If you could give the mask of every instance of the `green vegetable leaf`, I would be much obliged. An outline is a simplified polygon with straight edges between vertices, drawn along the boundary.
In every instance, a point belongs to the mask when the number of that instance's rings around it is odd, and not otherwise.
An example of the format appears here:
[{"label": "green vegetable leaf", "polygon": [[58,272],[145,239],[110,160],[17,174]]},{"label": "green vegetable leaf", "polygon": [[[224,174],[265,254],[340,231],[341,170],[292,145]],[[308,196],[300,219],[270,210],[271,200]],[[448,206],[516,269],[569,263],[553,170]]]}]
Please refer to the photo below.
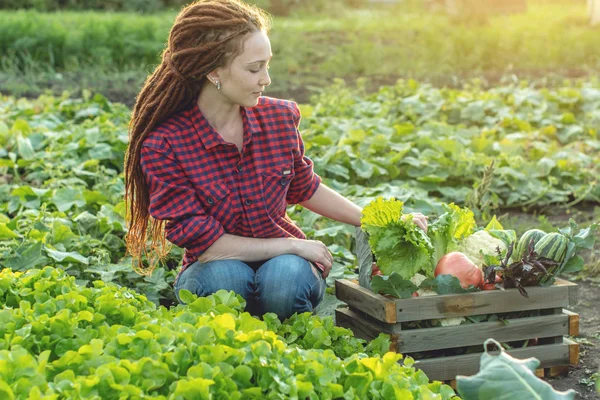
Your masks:
[{"label": "green vegetable leaf", "polygon": [[362,227],[369,235],[369,244],[376,257],[379,268],[386,275],[391,275],[394,271],[405,279],[409,279],[418,272],[422,271],[427,275],[433,275],[433,270],[430,259],[433,248],[427,235],[410,218],[402,218],[403,202],[394,199],[386,200],[380,197],[363,208]]},{"label": "green vegetable leaf", "polygon": [[0,223],[0,240],[8,240],[10,239],[19,237],[19,235],[9,228],[7,227],[6,223]]},{"label": "green vegetable leaf", "polygon": [[52,200],[53,202],[60,211],[68,211],[74,204],[78,207],[82,207],[86,205],[86,201],[84,197],[81,189],[71,188],[61,188],[56,190]]},{"label": "green vegetable leaf", "polygon": [[523,399],[542,400],[573,400],[576,392],[571,389],[565,392],[555,391],[550,384],[535,376],[534,372],[541,362],[535,358],[520,360],[512,357],[503,350],[499,343],[489,338],[485,344],[486,349],[489,342],[495,343],[500,350],[500,354],[483,353],[480,362],[480,370],[476,375],[469,377],[457,375],[457,389],[460,396],[466,400],[490,399],[501,400]]},{"label": "green vegetable leaf", "polygon": [[376,275],[372,277],[371,288],[375,293],[388,294],[400,298],[410,298],[414,292],[418,290],[418,287],[414,285],[411,281],[404,279],[401,275],[394,272],[388,276],[382,276]]},{"label": "green vegetable leaf", "polygon": [[461,208],[451,203],[443,206],[446,212],[439,216],[433,223],[429,225],[427,234],[430,239],[434,249],[431,262],[434,268],[442,257],[449,252],[455,250],[459,241],[472,234],[476,224],[474,217],[473,212],[467,208]]},{"label": "green vegetable leaf", "polygon": [[48,255],[53,259],[60,262],[64,261],[77,262],[87,265],[89,262],[88,258],[82,255],[77,252],[64,252],[56,250],[51,249],[46,246],[45,250]]},{"label": "green vegetable leaf", "polygon": [[466,289],[461,286],[458,278],[452,275],[448,274],[439,275],[434,279],[429,278],[423,281],[420,286],[420,289],[432,290],[440,294],[456,294],[474,292],[481,290],[473,285],[471,285]]},{"label": "green vegetable leaf", "polygon": [[10,268],[15,271],[19,271],[27,269],[32,269],[45,264],[49,260],[44,256],[42,254],[42,250],[43,242],[36,242],[22,247],[18,254],[3,261],[3,267]]},{"label": "green vegetable leaf", "polygon": [[489,231],[492,230],[504,230],[503,226],[500,224],[496,217],[496,215],[493,216],[493,217],[485,228],[485,230]]},{"label": "green vegetable leaf", "polygon": [[396,222],[400,220],[402,214],[404,203],[393,198],[389,200],[385,200],[383,197],[379,197],[365,207],[362,212],[361,225],[383,227]]}]

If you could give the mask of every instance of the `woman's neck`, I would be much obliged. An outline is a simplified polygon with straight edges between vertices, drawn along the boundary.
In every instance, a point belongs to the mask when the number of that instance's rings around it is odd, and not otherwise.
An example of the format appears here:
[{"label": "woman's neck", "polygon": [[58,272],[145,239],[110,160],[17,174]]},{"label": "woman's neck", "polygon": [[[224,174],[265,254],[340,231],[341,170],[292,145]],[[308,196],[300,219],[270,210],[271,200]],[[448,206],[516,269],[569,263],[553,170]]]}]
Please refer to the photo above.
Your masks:
[{"label": "woman's neck", "polygon": [[226,100],[222,94],[215,88],[211,85],[206,85],[201,92],[198,98],[197,103],[199,109],[204,117],[217,132],[227,132],[231,130],[231,128],[237,126],[241,120],[240,105],[232,103]]}]

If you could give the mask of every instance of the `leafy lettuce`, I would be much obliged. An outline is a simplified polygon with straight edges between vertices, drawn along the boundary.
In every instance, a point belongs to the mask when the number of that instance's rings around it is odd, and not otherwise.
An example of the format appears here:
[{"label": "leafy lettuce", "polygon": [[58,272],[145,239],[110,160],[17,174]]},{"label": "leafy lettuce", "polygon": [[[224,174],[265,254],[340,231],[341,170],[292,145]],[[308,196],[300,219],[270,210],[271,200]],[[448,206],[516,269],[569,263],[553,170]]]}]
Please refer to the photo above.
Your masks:
[{"label": "leafy lettuce", "polygon": [[445,212],[436,219],[428,228],[428,236],[434,248],[431,261],[434,269],[441,257],[450,252],[458,250],[459,242],[473,233],[476,223],[473,212],[467,208],[461,208],[452,203],[443,205]]},{"label": "leafy lettuce", "polygon": [[438,260],[445,254],[458,248],[458,243],[473,232],[476,224],[472,211],[467,208],[461,208],[453,204],[443,204],[445,212],[429,225],[427,234],[415,224],[411,218],[403,218],[403,202],[393,198],[388,200],[379,197],[364,208],[360,226],[369,234],[369,244],[377,260],[377,264],[384,275],[398,274],[394,281],[398,282],[399,278],[407,280],[419,273],[432,278]]},{"label": "leafy lettuce", "polygon": [[410,219],[402,219],[403,202],[395,199],[385,200],[381,196],[364,208],[360,226],[369,234],[369,243],[374,254],[377,259],[377,264],[383,274],[390,275],[395,272],[404,279],[409,279],[420,271],[429,276],[433,276],[433,269],[431,263],[431,256],[434,249],[426,233],[422,230]]}]

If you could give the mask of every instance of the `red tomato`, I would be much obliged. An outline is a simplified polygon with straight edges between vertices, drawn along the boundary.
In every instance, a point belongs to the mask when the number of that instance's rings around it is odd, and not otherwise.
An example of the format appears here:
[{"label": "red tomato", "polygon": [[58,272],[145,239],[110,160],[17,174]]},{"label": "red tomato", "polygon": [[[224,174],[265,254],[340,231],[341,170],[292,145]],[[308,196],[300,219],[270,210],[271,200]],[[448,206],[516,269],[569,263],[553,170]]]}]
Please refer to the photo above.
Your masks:
[{"label": "red tomato", "polygon": [[435,270],[435,276],[449,274],[458,278],[462,287],[466,288],[472,285],[479,288],[483,283],[483,273],[465,254],[458,252],[452,252],[443,256],[438,263]]}]

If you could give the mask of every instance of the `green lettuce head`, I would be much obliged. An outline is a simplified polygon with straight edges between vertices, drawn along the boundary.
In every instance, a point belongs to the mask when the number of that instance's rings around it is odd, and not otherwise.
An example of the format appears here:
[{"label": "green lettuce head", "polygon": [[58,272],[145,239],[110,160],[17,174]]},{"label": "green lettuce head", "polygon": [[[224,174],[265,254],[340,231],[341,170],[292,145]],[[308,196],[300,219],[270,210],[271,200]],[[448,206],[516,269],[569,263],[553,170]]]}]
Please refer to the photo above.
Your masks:
[{"label": "green lettuce head", "polygon": [[402,218],[403,202],[395,199],[386,200],[379,197],[364,208],[360,226],[369,234],[369,244],[377,259],[377,265],[383,274],[390,275],[395,272],[405,279],[409,279],[419,271],[429,276],[433,276],[433,269],[431,263],[431,257],[434,249],[426,233],[421,229],[409,218]]}]

